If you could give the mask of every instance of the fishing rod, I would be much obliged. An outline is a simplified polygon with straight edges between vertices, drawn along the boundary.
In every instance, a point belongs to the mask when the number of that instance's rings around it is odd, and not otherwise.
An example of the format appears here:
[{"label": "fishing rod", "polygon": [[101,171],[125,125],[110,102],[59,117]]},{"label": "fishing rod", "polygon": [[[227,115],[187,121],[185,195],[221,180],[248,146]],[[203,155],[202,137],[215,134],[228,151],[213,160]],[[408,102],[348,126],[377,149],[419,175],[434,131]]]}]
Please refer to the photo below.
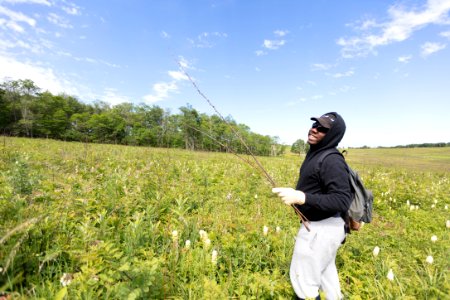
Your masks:
[{"label": "fishing rod", "polygon": [[[230,125],[210,100],[200,89],[181,63],[178,59],[176,62],[179,65],[180,69],[188,79],[201,97],[207,101],[207,102],[213,109],[222,120],[231,130],[244,146],[247,151],[253,159],[256,164],[258,169],[263,172],[263,173],[272,186],[273,187],[277,186],[275,182],[256,157],[252,152],[240,134],[236,131],[234,127]],[[310,230],[308,226],[309,221],[300,211],[293,203],[292,206],[297,214],[301,219],[305,227],[308,231]],[[247,162],[252,168],[256,167],[250,163],[246,160],[243,161]],[[238,153],[234,154],[239,157]]]}]

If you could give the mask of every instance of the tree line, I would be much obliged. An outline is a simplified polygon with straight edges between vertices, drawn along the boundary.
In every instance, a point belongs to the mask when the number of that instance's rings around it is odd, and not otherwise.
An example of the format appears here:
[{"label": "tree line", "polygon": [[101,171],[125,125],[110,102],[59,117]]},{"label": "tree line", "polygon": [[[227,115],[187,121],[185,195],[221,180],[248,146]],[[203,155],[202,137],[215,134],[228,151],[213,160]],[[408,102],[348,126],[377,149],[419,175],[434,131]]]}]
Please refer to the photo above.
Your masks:
[{"label": "tree line", "polygon": [[155,105],[124,103],[112,106],[106,102],[98,101],[91,104],[83,103],[76,98],[65,94],[54,95],[48,91],[43,91],[30,79],[23,80],[7,80],[0,84],[0,123],[1,133],[6,135],[36,138],[48,138],[72,141],[158,147],[182,148],[193,150],[246,153],[246,149],[235,132],[241,136],[254,154],[259,155],[278,155],[284,153],[284,146],[278,144],[278,138],[251,132],[250,128],[244,124],[239,124],[230,116],[223,119],[216,115],[209,115],[199,112],[189,104],[179,108],[180,113],[174,115],[168,110]]}]

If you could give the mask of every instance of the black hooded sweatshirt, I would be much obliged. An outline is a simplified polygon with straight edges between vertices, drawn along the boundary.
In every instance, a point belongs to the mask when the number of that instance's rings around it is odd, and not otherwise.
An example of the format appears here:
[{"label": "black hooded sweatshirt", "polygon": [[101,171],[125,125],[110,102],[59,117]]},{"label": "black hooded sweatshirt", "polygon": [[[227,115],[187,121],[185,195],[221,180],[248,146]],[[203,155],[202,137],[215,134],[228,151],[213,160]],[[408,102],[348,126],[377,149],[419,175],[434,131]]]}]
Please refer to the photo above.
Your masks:
[{"label": "black hooded sweatshirt", "polygon": [[[317,144],[311,146],[300,169],[300,176],[297,184],[296,189],[305,193],[306,201],[304,205],[297,205],[297,207],[305,216],[309,221],[317,221],[338,215],[345,216],[351,203],[351,190],[348,172],[348,167],[343,157],[336,148],[338,144],[342,139],[344,135],[346,127],[343,118],[335,112],[330,112],[336,116],[336,120],[323,139]],[[337,151],[324,157],[320,169],[318,165],[318,159],[324,151],[331,148]]]}]

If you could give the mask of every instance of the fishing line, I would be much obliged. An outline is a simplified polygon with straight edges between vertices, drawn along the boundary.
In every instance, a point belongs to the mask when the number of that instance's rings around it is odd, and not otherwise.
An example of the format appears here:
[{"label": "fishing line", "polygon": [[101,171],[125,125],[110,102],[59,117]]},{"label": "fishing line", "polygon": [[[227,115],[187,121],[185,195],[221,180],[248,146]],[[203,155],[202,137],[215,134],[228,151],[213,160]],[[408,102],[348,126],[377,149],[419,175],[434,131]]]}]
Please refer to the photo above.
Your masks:
[{"label": "fishing line", "polygon": [[[256,164],[258,169],[262,171],[266,178],[274,188],[277,186],[275,182],[259,161],[252,152],[240,134],[236,131],[234,127],[230,125],[210,100],[200,89],[181,63],[180,61],[176,59],[176,62],[180,68],[180,69],[188,79],[201,97],[207,101],[207,102],[213,109],[226,125],[230,128],[233,133],[240,141],[250,155],[253,159]],[[309,226],[308,228],[309,221],[299,210],[295,205],[291,205],[301,219],[303,224],[304,224],[306,229],[309,231]],[[248,164],[254,168],[255,166],[251,164]],[[248,163],[245,159],[244,161]]]}]

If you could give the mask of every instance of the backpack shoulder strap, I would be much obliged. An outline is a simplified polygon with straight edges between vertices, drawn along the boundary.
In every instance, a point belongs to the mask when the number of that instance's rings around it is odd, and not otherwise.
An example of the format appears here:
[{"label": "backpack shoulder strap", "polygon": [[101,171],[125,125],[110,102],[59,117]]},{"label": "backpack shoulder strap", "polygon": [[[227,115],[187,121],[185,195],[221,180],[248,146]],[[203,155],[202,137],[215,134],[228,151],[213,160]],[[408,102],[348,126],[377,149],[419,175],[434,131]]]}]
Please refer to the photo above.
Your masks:
[{"label": "backpack shoulder strap", "polygon": [[320,155],[318,159],[316,164],[317,168],[317,170],[321,170],[320,169],[325,158],[329,155],[334,154],[338,154],[342,156],[343,158],[343,155],[335,148],[325,149],[322,153],[318,154]]}]

